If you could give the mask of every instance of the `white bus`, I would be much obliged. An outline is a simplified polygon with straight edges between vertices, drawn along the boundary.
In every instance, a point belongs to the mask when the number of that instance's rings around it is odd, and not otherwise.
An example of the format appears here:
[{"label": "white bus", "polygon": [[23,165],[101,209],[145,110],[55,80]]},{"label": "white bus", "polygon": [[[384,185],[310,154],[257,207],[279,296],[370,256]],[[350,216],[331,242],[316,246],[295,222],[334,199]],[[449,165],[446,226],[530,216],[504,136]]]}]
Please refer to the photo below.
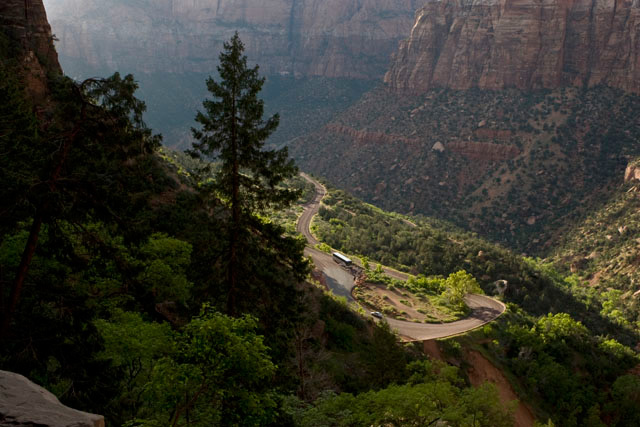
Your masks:
[{"label": "white bus", "polygon": [[337,263],[342,263],[347,266],[351,265],[352,264],[352,260],[342,254],[341,254],[337,252],[333,252],[332,255],[334,259]]}]

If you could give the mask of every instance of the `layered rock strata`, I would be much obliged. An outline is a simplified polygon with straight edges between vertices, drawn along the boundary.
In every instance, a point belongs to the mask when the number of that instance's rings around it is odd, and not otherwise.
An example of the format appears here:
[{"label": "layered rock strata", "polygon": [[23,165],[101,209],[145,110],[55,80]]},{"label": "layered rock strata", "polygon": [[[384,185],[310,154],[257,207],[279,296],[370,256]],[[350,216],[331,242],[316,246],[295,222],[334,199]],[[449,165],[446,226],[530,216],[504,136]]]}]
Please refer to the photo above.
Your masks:
[{"label": "layered rock strata", "polygon": [[393,88],[400,91],[423,92],[436,87],[459,89],[477,88],[495,90],[506,88],[516,88],[526,90],[566,86],[589,87],[604,85],[640,93],[640,0],[443,0],[432,1],[417,12],[410,37],[402,43],[384,80]]},{"label": "layered rock strata", "polygon": [[64,59],[79,61],[99,70],[119,70],[129,72],[213,72],[223,43],[237,30],[245,44],[248,57],[260,65],[263,73],[302,76],[342,77],[372,79],[381,78],[388,68],[391,54],[397,47],[399,41],[409,35],[415,11],[429,0],[159,0],[152,2],[126,2],[115,0],[46,0],[52,25],[59,40],[57,47]]}]

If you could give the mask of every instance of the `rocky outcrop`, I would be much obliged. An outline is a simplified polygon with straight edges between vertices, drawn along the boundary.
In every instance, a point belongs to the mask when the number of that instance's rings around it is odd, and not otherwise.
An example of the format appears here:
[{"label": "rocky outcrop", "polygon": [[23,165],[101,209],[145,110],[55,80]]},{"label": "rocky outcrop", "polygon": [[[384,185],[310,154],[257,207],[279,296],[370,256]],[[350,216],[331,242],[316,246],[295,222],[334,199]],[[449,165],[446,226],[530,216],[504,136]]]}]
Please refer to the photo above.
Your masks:
[{"label": "rocky outcrop", "polygon": [[402,43],[384,80],[397,91],[423,92],[436,87],[459,89],[478,88],[496,90],[507,88],[516,88],[526,90],[564,86],[591,87],[602,84],[640,94],[640,2],[636,0],[444,0],[433,1],[418,11],[410,37]]},{"label": "rocky outcrop", "polygon": [[513,136],[513,132],[509,130],[502,130],[486,128],[475,129],[474,134],[475,136],[481,139],[490,140],[508,140]]},{"label": "rocky outcrop", "polygon": [[99,70],[119,70],[129,72],[213,72],[223,43],[237,30],[245,43],[248,57],[260,65],[263,73],[302,76],[346,77],[372,79],[380,78],[388,68],[391,54],[397,47],[398,41],[409,35],[415,11],[429,0],[159,0],[152,2],[124,2],[116,0],[46,0],[52,25],[60,41],[57,46],[65,61],[78,61]]},{"label": "rocky outcrop", "polygon": [[62,405],[54,395],[45,389],[33,383],[23,376],[12,372],[0,371],[0,426],[15,426],[68,427],[105,427],[104,417],[79,411]]},{"label": "rocky outcrop", "polygon": [[[451,141],[446,144],[446,148],[441,142],[436,142],[432,147],[433,151],[443,152],[447,150],[464,157],[469,160],[485,162],[503,161],[513,159],[519,155],[520,151],[517,147],[510,145],[473,141]],[[351,127],[336,123],[332,123],[325,126],[325,131],[347,137],[358,145],[369,145],[402,144],[406,146],[421,147],[428,138],[422,139],[393,134],[388,134],[378,131],[374,131],[358,130]],[[488,129],[481,135],[511,135],[511,131],[493,131]]]},{"label": "rocky outcrop", "polygon": [[48,91],[47,74],[61,74],[61,69],[56,51],[53,45],[53,38],[42,0],[1,0],[0,5],[0,31],[11,41],[13,45],[18,47],[17,65],[15,69],[22,77],[27,93],[35,105],[39,108],[46,102]]},{"label": "rocky outcrop", "polygon": [[640,160],[636,160],[628,165],[626,168],[624,176],[624,182],[630,182],[636,180],[636,181],[640,181]]},{"label": "rocky outcrop", "polygon": [[18,42],[24,51],[30,51],[36,56],[45,67],[47,71],[61,72],[60,66],[58,62],[57,54],[53,46],[53,37],[42,0],[3,0],[0,3],[0,29],[8,36]]}]

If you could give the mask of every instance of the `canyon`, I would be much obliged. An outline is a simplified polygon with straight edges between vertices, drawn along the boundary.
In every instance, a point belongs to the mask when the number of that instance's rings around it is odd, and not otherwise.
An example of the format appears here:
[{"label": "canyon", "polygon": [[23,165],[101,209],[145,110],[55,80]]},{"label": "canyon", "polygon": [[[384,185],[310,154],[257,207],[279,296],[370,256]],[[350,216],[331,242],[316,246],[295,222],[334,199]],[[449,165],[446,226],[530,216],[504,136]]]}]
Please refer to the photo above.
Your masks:
[{"label": "canyon", "polygon": [[260,73],[267,77],[264,94],[267,113],[281,112],[281,125],[271,142],[280,145],[298,136],[318,128],[354,102],[366,91],[381,81],[399,41],[409,35],[416,10],[429,0],[161,0],[150,2],[115,0],[44,0],[57,39],[56,46],[66,74],[76,79],[110,74],[118,70],[121,74],[133,73],[140,84],[139,96],[148,104],[147,120],[150,126],[164,135],[164,144],[173,148],[188,148],[191,144],[191,128],[195,114],[206,94],[205,79],[216,74],[218,55],[226,41],[237,31],[245,45],[249,62],[260,66]]},{"label": "canyon", "polygon": [[250,61],[258,63],[267,79],[264,92],[267,113],[281,112],[281,127],[270,141],[277,146],[286,145],[302,169],[328,178],[331,182],[387,209],[439,217],[526,252],[538,253],[589,205],[603,200],[637,151],[640,75],[640,1],[618,0],[441,0],[348,0],[162,0],[157,2],[45,0],[65,70],[75,77],[114,71],[134,72],[149,107],[148,124],[164,134],[166,146],[187,148],[194,115],[205,95],[204,78],[214,72],[222,43],[238,30]]},{"label": "canyon", "polygon": [[380,79],[388,68],[391,53],[396,49],[399,41],[409,35],[415,12],[426,0],[208,0],[162,0],[151,2],[128,2],[119,0],[45,0],[51,23],[59,40],[57,47],[65,61],[84,65],[97,70],[118,70],[132,72],[213,73],[222,44],[237,30],[246,47],[246,52],[251,61],[260,64],[263,73],[301,77],[314,76],[368,79]]}]

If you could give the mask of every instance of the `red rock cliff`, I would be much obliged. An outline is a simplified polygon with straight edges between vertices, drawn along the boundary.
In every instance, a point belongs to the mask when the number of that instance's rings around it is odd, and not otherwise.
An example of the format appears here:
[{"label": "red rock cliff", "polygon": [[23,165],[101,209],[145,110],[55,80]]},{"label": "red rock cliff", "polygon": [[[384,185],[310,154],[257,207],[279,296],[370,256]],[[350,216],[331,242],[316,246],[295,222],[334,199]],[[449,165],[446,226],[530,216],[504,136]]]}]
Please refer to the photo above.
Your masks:
[{"label": "red rock cliff", "polygon": [[18,42],[26,52],[31,52],[38,57],[45,66],[48,71],[61,72],[57,54],[53,46],[53,38],[42,0],[2,0],[0,3],[0,28],[4,33]]},{"label": "red rock cliff", "polygon": [[640,89],[640,2],[635,0],[443,0],[432,1],[416,13],[416,19],[409,38],[402,42],[385,80],[392,88],[401,91],[423,92],[433,87],[499,89],[513,87],[521,89],[552,88],[568,85],[583,87],[602,84],[638,93]]},{"label": "red rock cliff", "polygon": [[28,94],[34,104],[39,108],[43,108],[47,102],[48,88],[47,74],[62,74],[56,51],[53,45],[53,38],[42,0],[0,0],[0,31],[14,41],[20,48],[19,64],[16,70],[21,76]]}]

